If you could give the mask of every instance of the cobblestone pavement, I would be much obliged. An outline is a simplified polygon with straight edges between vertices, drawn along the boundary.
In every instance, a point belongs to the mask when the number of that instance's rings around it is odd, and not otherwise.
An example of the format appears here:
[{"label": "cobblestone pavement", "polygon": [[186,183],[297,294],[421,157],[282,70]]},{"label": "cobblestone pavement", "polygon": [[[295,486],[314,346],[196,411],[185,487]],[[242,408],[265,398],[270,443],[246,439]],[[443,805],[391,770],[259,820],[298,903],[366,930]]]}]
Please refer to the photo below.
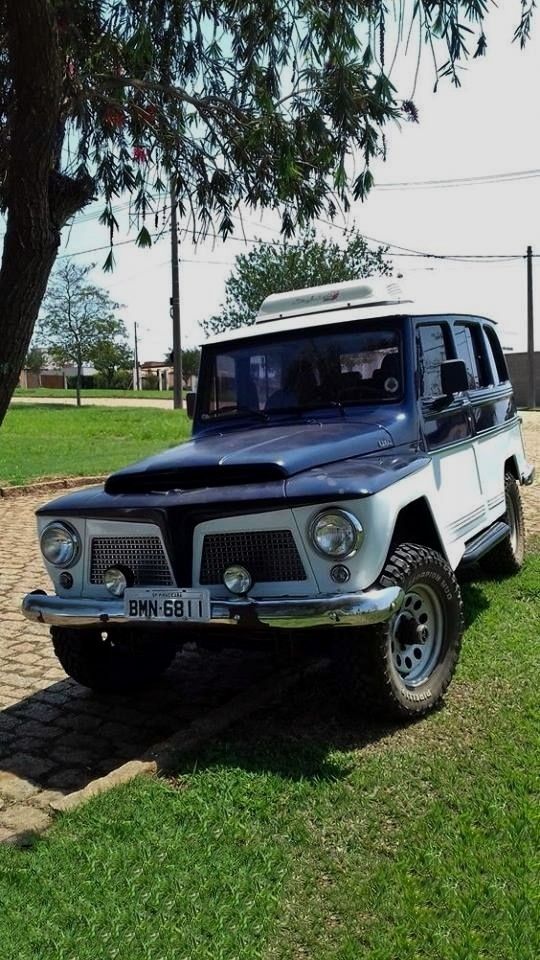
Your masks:
[{"label": "cobblestone pavement", "polygon": [[67,677],[55,658],[47,627],[25,621],[19,610],[22,594],[38,587],[51,590],[43,568],[35,534],[34,510],[47,496],[0,500],[0,723],[0,842],[22,831],[43,828],[50,818],[49,802],[84,786],[92,779],[102,776],[127,761],[139,757],[147,748],[192,722],[269,672],[271,659],[258,652],[247,656],[231,649],[217,655],[195,650],[183,652],[159,682],[151,690],[132,697],[101,697],[83,688]]},{"label": "cobblestone pavement", "polygon": [[523,419],[523,433],[526,451],[528,458],[536,467],[536,476],[534,484],[530,487],[522,488],[528,538],[531,539],[540,537],[540,411],[534,412],[522,411],[521,415]]},{"label": "cobblestone pavement", "polygon": [[[247,655],[232,651],[212,655],[196,651],[184,652],[151,691],[134,697],[103,698],[77,685],[65,675],[54,656],[47,628],[27,622],[19,611],[21,596],[33,588],[51,589],[41,563],[35,532],[34,509],[49,496],[42,495],[0,500],[0,728],[0,842],[26,830],[40,829],[49,822],[51,801],[86,785],[89,781],[142,754],[148,747],[191,722],[243,689],[270,670],[269,659],[260,654]],[[528,457],[540,466],[540,414],[524,414],[524,431]],[[523,491],[529,534],[540,535],[540,482]]]}]

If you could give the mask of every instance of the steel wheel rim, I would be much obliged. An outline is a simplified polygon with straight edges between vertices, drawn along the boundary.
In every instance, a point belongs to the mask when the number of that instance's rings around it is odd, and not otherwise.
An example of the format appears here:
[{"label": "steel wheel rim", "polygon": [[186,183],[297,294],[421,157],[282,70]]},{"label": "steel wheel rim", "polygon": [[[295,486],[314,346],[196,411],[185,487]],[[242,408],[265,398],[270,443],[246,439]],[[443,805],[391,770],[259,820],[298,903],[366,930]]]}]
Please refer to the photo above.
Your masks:
[{"label": "steel wheel rim", "polygon": [[393,621],[390,638],[390,650],[392,662],[395,670],[402,682],[409,687],[417,686],[429,678],[438,663],[443,643],[444,627],[444,617],[442,605],[435,591],[429,586],[423,583],[416,583],[407,590],[401,609]]}]

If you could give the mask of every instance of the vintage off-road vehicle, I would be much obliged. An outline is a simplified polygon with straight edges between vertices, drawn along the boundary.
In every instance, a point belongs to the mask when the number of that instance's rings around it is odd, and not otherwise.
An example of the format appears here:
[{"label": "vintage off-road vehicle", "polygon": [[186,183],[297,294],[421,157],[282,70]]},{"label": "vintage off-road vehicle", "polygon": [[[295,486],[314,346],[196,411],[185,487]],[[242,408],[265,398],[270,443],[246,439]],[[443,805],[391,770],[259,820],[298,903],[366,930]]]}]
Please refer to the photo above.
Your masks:
[{"label": "vintage off-road vehicle", "polygon": [[518,484],[532,482],[504,356],[492,321],[436,307],[433,302],[408,301],[396,281],[378,279],[339,284],[271,296],[263,303],[255,325],[218,337],[204,344],[190,441],[113,474],[104,485],[67,495],[37,510],[40,544],[56,594],[30,593],[22,602],[26,617],[50,625],[55,651],[66,672],[86,686],[112,692],[141,686],[163,672],[186,639],[247,645],[281,636],[325,637],[338,671],[339,689],[355,703],[406,717],[424,714],[440,700],[454,673],[463,633],[462,603],[456,568],[478,562],[489,572],[505,575],[520,570],[525,534]]}]

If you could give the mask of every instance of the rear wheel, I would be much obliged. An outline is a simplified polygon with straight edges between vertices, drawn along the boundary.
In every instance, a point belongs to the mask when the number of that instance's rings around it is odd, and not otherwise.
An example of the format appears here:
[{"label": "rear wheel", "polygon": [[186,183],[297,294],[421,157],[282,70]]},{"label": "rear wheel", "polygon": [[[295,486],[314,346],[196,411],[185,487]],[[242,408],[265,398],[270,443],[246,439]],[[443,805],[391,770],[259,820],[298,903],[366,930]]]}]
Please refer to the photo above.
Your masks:
[{"label": "rear wheel", "polygon": [[525,548],[525,528],[522,504],[518,483],[511,474],[505,474],[505,490],[506,512],[502,519],[510,526],[510,532],[498,545],[481,559],[481,567],[486,573],[496,576],[512,575],[519,572],[523,564]]},{"label": "rear wheel", "polygon": [[452,678],[459,656],[463,631],[462,601],[459,586],[452,570],[446,561],[437,551],[411,543],[398,545],[389,559],[380,580],[381,586],[399,585],[404,593],[404,601],[399,611],[388,622],[358,631],[345,631],[336,655],[338,681],[347,699],[355,709],[405,718],[419,717],[433,709],[442,698]]},{"label": "rear wheel", "polygon": [[143,688],[151,683],[164,672],[174,659],[178,648],[177,643],[168,636],[151,635],[129,630],[107,631],[53,627],[51,633],[55,653],[66,673],[82,685],[101,693],[124,693]]}]

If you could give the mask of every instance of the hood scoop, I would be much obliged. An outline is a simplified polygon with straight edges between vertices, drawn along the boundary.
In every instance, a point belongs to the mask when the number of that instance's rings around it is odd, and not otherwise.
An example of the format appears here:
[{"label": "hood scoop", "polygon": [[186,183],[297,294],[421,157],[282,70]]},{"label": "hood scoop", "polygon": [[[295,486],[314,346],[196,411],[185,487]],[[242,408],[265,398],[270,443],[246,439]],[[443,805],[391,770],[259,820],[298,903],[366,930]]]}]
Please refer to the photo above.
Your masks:
[{"label": "hood scoop", "polygon": [[215,487],[244,485],[248,483],[263,483],[283,480],[289,475],[281,465],[274,463],[261,463],[241,466],[226,464],[219,464],[203,467],[197,466],[158,471],[147,471],[129,474],[117,473],[108,478],[105,484],[105,492],[111,494],[142,492],[143,493],[192,490]]}]

